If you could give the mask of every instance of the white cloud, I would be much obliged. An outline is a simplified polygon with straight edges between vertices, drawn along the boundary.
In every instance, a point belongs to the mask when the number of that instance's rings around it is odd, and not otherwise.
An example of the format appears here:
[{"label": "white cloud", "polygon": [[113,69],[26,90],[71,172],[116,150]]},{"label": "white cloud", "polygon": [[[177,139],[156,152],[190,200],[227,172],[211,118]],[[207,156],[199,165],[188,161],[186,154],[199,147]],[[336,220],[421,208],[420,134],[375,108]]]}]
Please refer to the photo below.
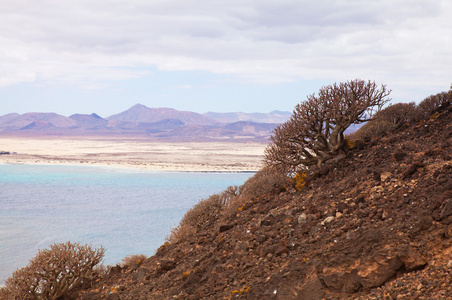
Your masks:
[{"label": "white cloud", "polygon": [[452,4],[447,0],[382,1],[340,0],[310,1],[237,1],[142,1],[138,0],[118,1],[86,1],[17,0],[3,3],[0,15],[0,86],[39,79],[54,82],[59,81],[77,84],[99,80],[123,80],[147,75],[141,70],[152,65],[164,70],[203,70],[221,74],[229,74],[240,80],[264,83],[273,83],[303,79],[323,79],[340,80],[358,77],[372,79],[405,88],[413,83],[437,87],[448,86],[452,72],[451,40],[452,30],[450,19]]}]

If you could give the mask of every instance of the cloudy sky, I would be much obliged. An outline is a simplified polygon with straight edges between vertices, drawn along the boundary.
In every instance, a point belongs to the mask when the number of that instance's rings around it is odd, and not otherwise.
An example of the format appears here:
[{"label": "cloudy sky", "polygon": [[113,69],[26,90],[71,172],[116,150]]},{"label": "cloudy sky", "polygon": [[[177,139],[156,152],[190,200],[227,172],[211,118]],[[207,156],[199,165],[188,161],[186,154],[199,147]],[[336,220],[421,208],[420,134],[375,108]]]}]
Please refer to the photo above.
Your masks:
[{"label": "cloudy sky", "polygon": [[421,101],[428,95],[447,90],[452,82],[452,0],[267,0],[263,1],[241,0],[66,0],[0,0],[0,116],[10,112],[53,111],[65,115],[96,112],[104,117],[123,111],[137,103],[153,107],[168,107],[199,112],[218,111],[268,112],[274,110],[291,111],[296,104],[325,85],[357,78],[375,80],[393,90],[391,96],[395,102]]}]

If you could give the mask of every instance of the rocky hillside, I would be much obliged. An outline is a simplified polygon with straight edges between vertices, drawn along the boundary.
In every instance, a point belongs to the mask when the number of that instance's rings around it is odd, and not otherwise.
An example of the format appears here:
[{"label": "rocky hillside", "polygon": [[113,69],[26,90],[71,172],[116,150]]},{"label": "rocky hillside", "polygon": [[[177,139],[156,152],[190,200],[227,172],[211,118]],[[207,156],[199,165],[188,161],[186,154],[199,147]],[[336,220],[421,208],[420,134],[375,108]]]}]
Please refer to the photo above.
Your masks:
[{"label": "rocky hillside", "polygon": [[452,108],[450,105],[432,117],[413,126],[403,126],[388,136],[365,143],[356,143],[347,156],[332,163],[310,178],[301,190],[290,188],[261,196],[236,209],[200,226],[195,233],[187,235],[175,243],[162,245],[154,256],[122,267],[115,266],[105,275],[87,284],[83,288],[70,296],[75,299],[311,299],[450,299],[452,290]]}]

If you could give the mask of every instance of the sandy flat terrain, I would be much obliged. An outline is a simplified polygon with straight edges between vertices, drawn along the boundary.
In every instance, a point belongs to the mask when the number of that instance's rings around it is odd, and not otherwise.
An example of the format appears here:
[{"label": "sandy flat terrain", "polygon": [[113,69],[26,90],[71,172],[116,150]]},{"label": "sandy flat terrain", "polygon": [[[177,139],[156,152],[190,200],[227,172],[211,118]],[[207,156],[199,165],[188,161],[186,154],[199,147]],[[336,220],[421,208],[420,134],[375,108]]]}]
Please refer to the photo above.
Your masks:
[{"label": "sandy flat terrain", "polygon": [[200,172],[211,171],[226,172],[257,171],[261,166],[261,162],[266,144],[254,142],[172,142],[150,141],[145,139],[95,138],[54,137],[50,138],[0,137],[0,151],[9,151],[12,155],[0,155],[0,163],[29,164],[56,164],[79,165],[94,165],[144,169],[160,171],[193,171]]}]

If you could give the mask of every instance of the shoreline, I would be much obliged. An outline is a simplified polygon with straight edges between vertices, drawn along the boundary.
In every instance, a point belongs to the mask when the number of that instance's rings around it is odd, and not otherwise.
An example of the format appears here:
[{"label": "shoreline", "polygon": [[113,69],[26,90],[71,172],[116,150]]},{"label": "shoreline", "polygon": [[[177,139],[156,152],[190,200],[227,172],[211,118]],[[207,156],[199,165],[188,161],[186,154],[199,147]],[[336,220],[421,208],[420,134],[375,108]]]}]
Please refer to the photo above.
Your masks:
[{"label": "shoreline", "polygon": [[12,154],[0,154],[0,163],[8,164],[47,165],[63,165],[105,167],[163,172],[217,172],[226,173],[243,172],[252,173],[258,171],[261,167],[263,154],[266,144],[257,142],[197,142],[169,142],[142,140],[101,138],[91,139],[75,139],[71,137],[43,138],[4,137],[0,136],[0,151],[6,151]]},{"label": "shoreline", "polygon": [[4,162],[0,160],[0,165],[12,165],[35,166],[51,166],[74,167],[100,168],[109,169],[126,170],[131,171],[142,172],[169,173],[231,173],[245,173],[243,174],[252,173],[258,172],[254,170],[225,170],[221,169],[215,170],[196,170],[184,169],[178,170],[174,169],[159,169],[150,167],[148,168],[138,168],[133,166],[123,165],[111,165],[107,164],[87,163],[78,163],[80,164],[72,163],[45,163],[41,162],[37,163],[33,162]]}]

